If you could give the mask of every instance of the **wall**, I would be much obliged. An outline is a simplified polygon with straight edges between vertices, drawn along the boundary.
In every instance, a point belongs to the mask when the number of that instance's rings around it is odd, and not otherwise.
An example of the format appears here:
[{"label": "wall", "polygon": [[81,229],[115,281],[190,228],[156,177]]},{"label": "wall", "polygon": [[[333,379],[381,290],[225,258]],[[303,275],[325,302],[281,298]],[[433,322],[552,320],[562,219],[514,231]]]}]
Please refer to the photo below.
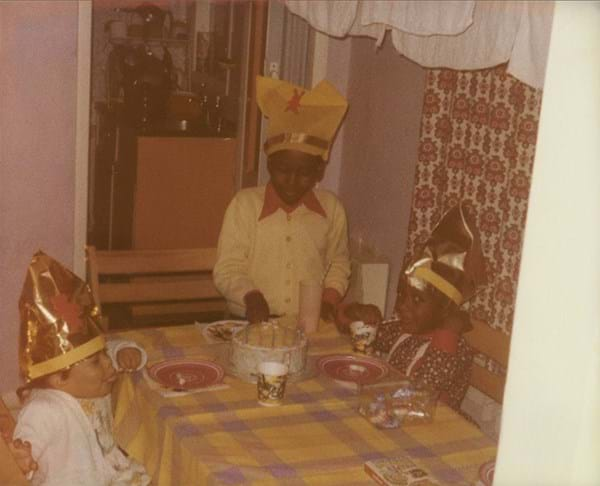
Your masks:
[{"label": "wall", "polygon": [[[374,40],[366,38],[351,38],[351,56],[347,91],[350,107],[343,131],[343,161],[340,172],[339,194],[347,209],[351,236],[355,239],[361,239],[377,253],[385,257],[390,262],[390,276],[388,289],[387,308],[390,313],[395,301],[396,285],[406,246],[408,218],[410,211],[419,137],[425,78],[425,70],[397,53],[388,38],[381,49],[375,51]],[[335,60],[330,51],[329,60]]]},{"label": "wall", "polygon": [[[340,93],[348,98],[349,80],[351,61],[351,42],[350,38],[341,40],[335,38],[329,37],[326,43],[316,43],[316,47],[326,48],[325,55],[326,71],[324,75],[312,80],[315,85],[324,78],[333,84]],[[323,179],[320,184],[321,188],[327,189],[339,195],[340,179],[341,170],[346,162],[344,159],[345,154],[343,151],[346,135],[346,128],[351,111],[353,100],[348,99],[350,107],[342,124],[337,134],[330,152],[327,168]],[[315,58],[312,63],[318,66],[323,64],[323,60],[317,57],[317,51],[315,51]]]},{"label": "wall", "polygon": [[2,372],[0,380],[0,392],[12,389],[18,385],[17,356],[19,319],[17,304],[29,260],[35,251],[42,249],[70,267],[73,263],[75,138],[78,4],[71,1],[10,1],[0,3],[0,141],[0,276],[0,368]]},{"label": "wall", "polygon": [[494,485],[594,486],[600,484],[600,328],[600,253],[600,192],[598,188],[600,177],[600,59],[597,48],[600,43],[600,5],[596,2],[557,2],[554,15],[527,220],[513,329],[499,451]]}]

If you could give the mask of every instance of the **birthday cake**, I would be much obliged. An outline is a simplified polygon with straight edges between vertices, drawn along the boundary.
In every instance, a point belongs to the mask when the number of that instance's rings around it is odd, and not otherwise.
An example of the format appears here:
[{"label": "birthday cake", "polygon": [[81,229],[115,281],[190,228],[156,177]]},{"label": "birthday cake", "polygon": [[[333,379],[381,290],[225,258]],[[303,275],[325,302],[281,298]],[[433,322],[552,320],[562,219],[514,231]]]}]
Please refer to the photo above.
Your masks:
[{"label": "birthday cake", "polygon": [[289,366],[289,378],[297,377],[303,373],[306,366],[307,346],[308,342],[306,337],[301,329],[282,326],[275,322],[266,322],[247,326],[234,334],[231,343],[230,367],[234,374],[245,381],[256,382],[257,367],[261,363],[267,361],[281,362]]}]

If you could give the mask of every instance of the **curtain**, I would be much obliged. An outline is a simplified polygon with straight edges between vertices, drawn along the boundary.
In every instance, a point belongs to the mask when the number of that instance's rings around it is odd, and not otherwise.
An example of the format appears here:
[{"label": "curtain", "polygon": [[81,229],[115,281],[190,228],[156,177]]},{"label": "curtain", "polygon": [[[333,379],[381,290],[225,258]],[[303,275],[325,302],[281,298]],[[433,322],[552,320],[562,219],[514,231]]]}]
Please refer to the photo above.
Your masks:
[{"label": "curtain", "polygon": [[367,36],[377,39],[378,46],[382,43],[387,31],[391,32],[392,43],[399,53],[425,67],[434,68],[449,68],[461,70],[489,68],[508,61],[508,72],[522,81],[538,89],[542,89],[552,19],[554,2],[548,1],[466,0],[462,1],[438,0],[419,1],[351,0],[342,1],[322,0],[286,0],[286,5],[290,11],[304,18],[317,30],[336,37],[344,37],[348,35]]},{"label": "curtain", "polygon": [[407,258],[423,243],[443,213],[462,199],[474,214],[481,236],[490,284],[470,302],[470,309],[473,316],[506,333],[511,331],[517,281],[541,101],[541,92],[526,85],[506,73],[506,64],[495,68],[477,71],[429,70],[427,76],[413,199],[408,231]]}]

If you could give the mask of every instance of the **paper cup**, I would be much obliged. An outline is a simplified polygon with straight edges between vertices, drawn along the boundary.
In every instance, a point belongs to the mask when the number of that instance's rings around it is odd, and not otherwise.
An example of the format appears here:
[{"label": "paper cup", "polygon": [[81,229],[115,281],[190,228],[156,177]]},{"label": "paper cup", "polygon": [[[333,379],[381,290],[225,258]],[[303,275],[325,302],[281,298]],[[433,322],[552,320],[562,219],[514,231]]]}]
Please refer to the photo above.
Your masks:
[{"label": "paper cup", "polygon": [[301,280],[299,287],[299,310],[298,319],[299,325],[307,335],[317,331],[320,317],[322,294],[322,287],[320,282],[311,280]]},{"label": "paper cup", "polygon": [[372,350],[372,346],[376,336],[377,330],[376,326],[369,325],[361,321],[355,321],[350,324],[350,330],[352,342],[352,345],[354,352],[362,354],[371,354]]},{"label": "paper cup", "polygon": [[289,370],[288,366],[279,362],[264,362],[259,364],[257,381],[258,403],[264,406],[276,406],[281,405],[285,391],[285,387]]}]

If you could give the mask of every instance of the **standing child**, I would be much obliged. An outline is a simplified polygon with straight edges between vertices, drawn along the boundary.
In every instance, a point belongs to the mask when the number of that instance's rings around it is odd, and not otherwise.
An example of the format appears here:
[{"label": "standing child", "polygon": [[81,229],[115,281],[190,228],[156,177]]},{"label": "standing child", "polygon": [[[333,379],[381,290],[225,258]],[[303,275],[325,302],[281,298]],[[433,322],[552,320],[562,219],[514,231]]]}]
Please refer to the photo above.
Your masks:
[{"label": "standing child", "polygon": [[[142,465],[130,459],[119,449],[114,440],[112,430],[111,388],[118,375],[113,365],[113,358],[120,368],[134,369],[143,366],[145,359],[144,351],[132,343],[114,341],[106,344],[97,324],[97,309],[88,286],[74,274],[40,251],[33,258],[29,267],[19,304],[21,317],[20,368],[28,384],[19,391],[21,396],[25,395],[25,404],[19,415],[13,436],[14,444],[21,454],[21,464],[30,467],[32,484],[64,486],[134,485],[144,486],[151,482]],[[28,444],[34,464],[23,456],[23,443]]]},{"label": "standing child", "polygon": [[266,187],[247,188],[237,193],[226,212],[218,244],[218,259],[213,273],[216,286],[227,300],[229,309],[234,315],[245,316],[252,322],[264,321],[271,315],[296,314],[298,310],[299,281],[307,279],[319,281],[326,272],[322,297],[321,316],[328,319],[334,319],[335,307],[347,290],[350,268],[345,210],[339,200],[330,192],[314,189],[315,184],[322,178],[332,141],[347,108],[346,100],[325,80],[310,91],[282,81],[258,76],[257,81],[257,99],[262,112],[269,120],[265,149],[270,180]]},{"label": "standing child", "polygon": [[469,315],[459,307],[472,297],[479,286],[485,282],[485,267],[476,228],[461,205],[457,205],[447,212],[434,229],[419,256],[409,263],[400,278],[395,310],[396,318],[381,325],[382,317],[378,308],[372,305],[350,304],[338,313],[338,326],[343,330],[353,320],[362,320],[370,324],[379,326],[373,349],[393,366],[412,379],[439,392],[442,400],[458,411],[469,385],[473,353],[463,336],[471,327]]}]

